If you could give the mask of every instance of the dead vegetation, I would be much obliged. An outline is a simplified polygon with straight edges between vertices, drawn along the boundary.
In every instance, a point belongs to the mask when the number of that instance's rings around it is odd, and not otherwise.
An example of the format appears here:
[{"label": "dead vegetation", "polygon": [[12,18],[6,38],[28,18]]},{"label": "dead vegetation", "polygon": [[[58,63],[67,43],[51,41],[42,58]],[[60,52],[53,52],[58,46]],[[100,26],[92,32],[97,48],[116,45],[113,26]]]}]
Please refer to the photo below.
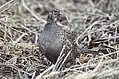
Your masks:
[{"label": "dead vegetation", "polygon": [[[41,79],[39,78],[48,79],[117,79],[119,78],[118,73],[119,75],[119,45],[119,1],[117,0],[46,0],[48,1],[42,0],[1,0],[0,3],[0,79]],[[76,46],[77,52],[77,57],[75,60],[76,64],[74,65],[70,65],[70,67],[66,68],[64,68],[60,71],[56,71],[56,69],[59,70],[62,68],[62,64],[63,62],[60,64],[57,63],[54,65],[49,64],[48,60],[41,54],[37,46],[36,39],[37,41],[37,36],[42,30],[46,22],[47,12],[52,8],[56,8],[60,9],[67,18],[67,20],[63,20],[58,24],[72,35],[73,41]],[[69,57],[68,56],[71,52],[73,53],[72,49],[71,49],[65,58]],[[65,45],[61,52],[62,55],[65,48]],[[65,61],[67,59],[64,59],[64,63]]]}]

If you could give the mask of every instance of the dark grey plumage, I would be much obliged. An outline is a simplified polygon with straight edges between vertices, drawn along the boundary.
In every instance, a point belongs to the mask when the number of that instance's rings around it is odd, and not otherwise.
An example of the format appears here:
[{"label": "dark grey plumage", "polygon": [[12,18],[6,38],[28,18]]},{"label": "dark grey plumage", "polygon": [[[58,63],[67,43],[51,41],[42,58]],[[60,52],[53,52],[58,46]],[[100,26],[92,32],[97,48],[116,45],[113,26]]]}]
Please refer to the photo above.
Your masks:
[{"label": "dark grey plumage", "polygon": [[52,62],[54,64],[55,64],[60,53],[63,46],[66,42],[67,37],[66,36],[66,32],[65,34],[64,30],[61,29],[57,24],[58,23],[56,23],[61,15],[59,10],[57,9],[53,10],[51,10],[48,15],[47,20],[47,22],[44,28],[44,29],[38,39],[38,45],[42,52],[46,57],[46,58]]}]

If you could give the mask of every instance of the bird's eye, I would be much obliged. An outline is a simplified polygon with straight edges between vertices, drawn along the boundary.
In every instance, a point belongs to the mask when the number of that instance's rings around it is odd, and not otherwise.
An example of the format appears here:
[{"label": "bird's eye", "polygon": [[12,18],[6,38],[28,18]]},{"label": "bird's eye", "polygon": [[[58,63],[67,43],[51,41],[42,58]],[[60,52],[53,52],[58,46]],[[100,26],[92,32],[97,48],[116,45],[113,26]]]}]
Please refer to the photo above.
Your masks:
[{"label": "bird's eye", "polygon": [[53,14],[57,14],[59,12],[55,11],[54,10]]},{"label": "bird's eye", "polygon": [[56,13],[59,11],[55,10],[55,14]]}]

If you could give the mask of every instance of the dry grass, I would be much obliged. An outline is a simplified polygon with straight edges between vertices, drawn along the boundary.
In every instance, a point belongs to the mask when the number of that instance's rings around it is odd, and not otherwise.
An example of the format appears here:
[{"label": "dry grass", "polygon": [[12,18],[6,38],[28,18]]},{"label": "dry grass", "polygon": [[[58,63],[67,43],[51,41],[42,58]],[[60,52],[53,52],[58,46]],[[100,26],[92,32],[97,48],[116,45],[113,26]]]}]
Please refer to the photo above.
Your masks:
[{"label": "dry grass", "polygon": [[[119,1],[117,0],[46,0],[48,1],[42,0],[1,0],[0,3],[0,79],[41,79],[39,78],[48,79],[117,79],[119,78],[118,74],[119,70],[119,49],[119,13]],[[37,42],[36,41],[38,36],[42,30],[46,22],[47,12],[52,8],[57,8],[61,10],[63,14],[67,17],[67,20],[58,23],[61,27],[70,33],[71,33],[73,39],[72,39],[76,46],[72,46],[77,48],[75,63],[77,63],[64,68],[62,67],[69,55],[74,52],[72,47],[65,58],[63,62],[61,62],[60,58],[62,58],[64,50],[65,50],[65,45],[61,52],[61,54],[56,64],[54,65],[50,65],[47,59],[42,55],[37,46]]]}]

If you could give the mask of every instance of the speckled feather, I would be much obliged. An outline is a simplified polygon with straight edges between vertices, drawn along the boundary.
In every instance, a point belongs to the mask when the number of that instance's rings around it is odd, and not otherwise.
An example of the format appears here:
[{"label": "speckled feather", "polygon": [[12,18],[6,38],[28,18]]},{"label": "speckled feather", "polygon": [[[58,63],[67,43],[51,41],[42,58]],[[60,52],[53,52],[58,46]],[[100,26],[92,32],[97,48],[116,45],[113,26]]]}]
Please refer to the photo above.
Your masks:
[{"label": "speckled feather", "polygon": [[[67,36],[66,38],[66,33],[63,31],[65,30],[63,30],[58,26],[56,22],[58,21],[51,21],[52,19],[49,21],[51,22],[47,22],[42,33],[41,34],[38,39],[38,44],[42,52],[46,57],[48,59],[53,63],[55,63],[56,62],[59,55],[63,46],[66,42]],[[56,18],[58,18],[57,16]]]}]

